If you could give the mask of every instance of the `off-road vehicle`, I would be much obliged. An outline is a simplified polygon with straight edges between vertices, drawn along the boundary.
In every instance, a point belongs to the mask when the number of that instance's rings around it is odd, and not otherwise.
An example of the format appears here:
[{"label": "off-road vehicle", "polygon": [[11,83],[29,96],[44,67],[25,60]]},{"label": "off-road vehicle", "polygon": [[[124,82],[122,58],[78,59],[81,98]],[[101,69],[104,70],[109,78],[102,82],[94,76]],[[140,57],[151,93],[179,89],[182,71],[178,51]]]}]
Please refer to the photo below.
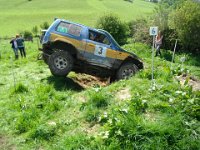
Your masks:
[{"label": "off-road vehicle", "polygon": [[104,30],[91,28],[86,26],[61,19],[56,19],[48,29],[45,34],[42,40],[42,55],[44,60],[49,66],[51,73],[56,76],[65,76],[71,71],[79,73],[84,73],[101,77],[111,77],[118,80],[127,78],[132,75],[136,73],[138,70],[143,68],[143,64],[141,60],[134,54],[126,51],[122,49],[110,34]]}]

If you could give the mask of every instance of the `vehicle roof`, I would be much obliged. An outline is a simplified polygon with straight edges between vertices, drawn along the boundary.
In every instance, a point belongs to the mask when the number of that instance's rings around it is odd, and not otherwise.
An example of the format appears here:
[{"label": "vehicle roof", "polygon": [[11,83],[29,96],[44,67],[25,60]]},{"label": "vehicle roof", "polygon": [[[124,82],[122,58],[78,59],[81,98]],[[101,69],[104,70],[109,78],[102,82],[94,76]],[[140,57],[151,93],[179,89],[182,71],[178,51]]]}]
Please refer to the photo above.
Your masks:
[{"label": "vehicle roof", "polygon": [[102,33],[108,32],[107,31],[100,29],[93,28],[79,23],[73,22],[68,20],[62,19],[56,19],[57,22],[57,20],[61,21],[74,24],[78,25],[82,27],[89,28],[87,29],[91,30]]}]

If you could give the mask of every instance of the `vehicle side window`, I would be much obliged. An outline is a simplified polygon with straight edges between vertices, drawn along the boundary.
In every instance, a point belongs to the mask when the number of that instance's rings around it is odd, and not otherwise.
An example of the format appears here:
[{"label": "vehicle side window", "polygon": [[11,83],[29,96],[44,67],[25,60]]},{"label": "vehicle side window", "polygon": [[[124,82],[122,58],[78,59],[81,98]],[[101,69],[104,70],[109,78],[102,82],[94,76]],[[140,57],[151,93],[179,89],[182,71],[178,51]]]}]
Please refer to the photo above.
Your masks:
[{"label": "vehicle side window", "polygon": [[109,40],[105,35],[98,32],[97,32],[90,30],[89,31],[89,40],[90,40],[104,44],[109,45],[110,45],[110,41]]},{"label": "vehicle side window", "polygon": [[56,30],[57,32],[66,33],[76,36],[80,36],[82,28],[79,26],[74,24],[63,22],[62,22],[57,26]]}]

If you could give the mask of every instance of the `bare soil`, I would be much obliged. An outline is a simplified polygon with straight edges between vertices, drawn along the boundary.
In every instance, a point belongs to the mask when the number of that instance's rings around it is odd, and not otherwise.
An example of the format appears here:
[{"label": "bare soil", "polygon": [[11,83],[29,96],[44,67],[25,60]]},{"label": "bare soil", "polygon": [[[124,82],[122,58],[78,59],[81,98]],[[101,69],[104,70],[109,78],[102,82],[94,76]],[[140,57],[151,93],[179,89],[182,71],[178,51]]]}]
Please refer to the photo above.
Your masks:
[{"label": "bare soil", "polygon": [[200,91],[200,80],[199,80],[194,77],[190,76],[186,74],[182,74],[184,75],[176,76],[176,80],[177,78],[180,82],[182,86],[188,81],[188,85],[192,86],[193,91]]},{"label": "bare soil", "polygon": [[130,99],[131,98],[131,94],[129,88],[124,88],[126,89],[121,89],[121,90],[117,92],[116,97],[118,99],[123,101],[124,100]]},{"label": "bare soil", "polygon": [[85,74],[77,74],[76,77],[72,78],[74,82],[78,83],[80,85],[84,88],[86,88],[98,86],[107,86],[109,83],[109,79],[107,78],[100,78],[93,76]]}]

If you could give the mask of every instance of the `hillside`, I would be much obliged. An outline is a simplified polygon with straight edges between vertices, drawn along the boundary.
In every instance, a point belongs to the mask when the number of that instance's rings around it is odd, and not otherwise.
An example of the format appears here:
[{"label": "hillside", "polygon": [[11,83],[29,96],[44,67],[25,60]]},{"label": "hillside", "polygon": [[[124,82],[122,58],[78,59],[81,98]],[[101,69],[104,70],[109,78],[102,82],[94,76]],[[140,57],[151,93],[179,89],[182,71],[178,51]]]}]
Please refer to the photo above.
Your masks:
[{"label": "hillside", "polygon": [[152,13],[153,9],[155,5],[151,3],[140,0],[136,0],[132,3],[121,0],[108,0],[110,1],[105,0],[99,1],[101,0],[58,0],[54,1],[42,0],[31,0],[33,1],[23,0],[12,1],[4,0],[0,0],[0,29],[1,29],[0,33],[0,37],[9,36],[9,37],[15,35],[15,34],[25,30],[30,30],[36,25],[38,26],[47,21],[50,25],[55,17],[63,18],[91,26],[94,26],[98,18],[106,13],[112,13],[116,14],[125,21],[133,20]]},{"label": "hillside", "polygon": [[[55,149],[133,149],[168,149],[198,149],[200,144],[199,100],[200,98],[199,83],[200,75],[199,62],[197,57],[182,54],[176,56],[175,63],[171,64],[171,53],[167,51],[163,52],[163,58],[155,57],[155,70],[156,86],[151,87],[151,51],[149,47],[141,44],[132,44],[124,46],[127,50],[133,51],[141,57],[145,64],[145,69],[130,79],[117,82],[110,85],[94,77],[81,74],[70,73],[67,78],[56,78],[51,75],[49,70],[42,60],[37,60],[38,53],[36,40],[34,43],[26,43],[27,51],[27,58],[13,61],[13,53],[7,41],[3,41],[3,48],[1,50],[0,69],[1,67],[0,76],[0,139],[1,149],[42,149],[46,150]],[[180,58],[184,56],[188,59],[182,65],[180,62]],[[191,83],[197,87],[192,89]],[[181,84],[179,80],[186,81]]]}]

